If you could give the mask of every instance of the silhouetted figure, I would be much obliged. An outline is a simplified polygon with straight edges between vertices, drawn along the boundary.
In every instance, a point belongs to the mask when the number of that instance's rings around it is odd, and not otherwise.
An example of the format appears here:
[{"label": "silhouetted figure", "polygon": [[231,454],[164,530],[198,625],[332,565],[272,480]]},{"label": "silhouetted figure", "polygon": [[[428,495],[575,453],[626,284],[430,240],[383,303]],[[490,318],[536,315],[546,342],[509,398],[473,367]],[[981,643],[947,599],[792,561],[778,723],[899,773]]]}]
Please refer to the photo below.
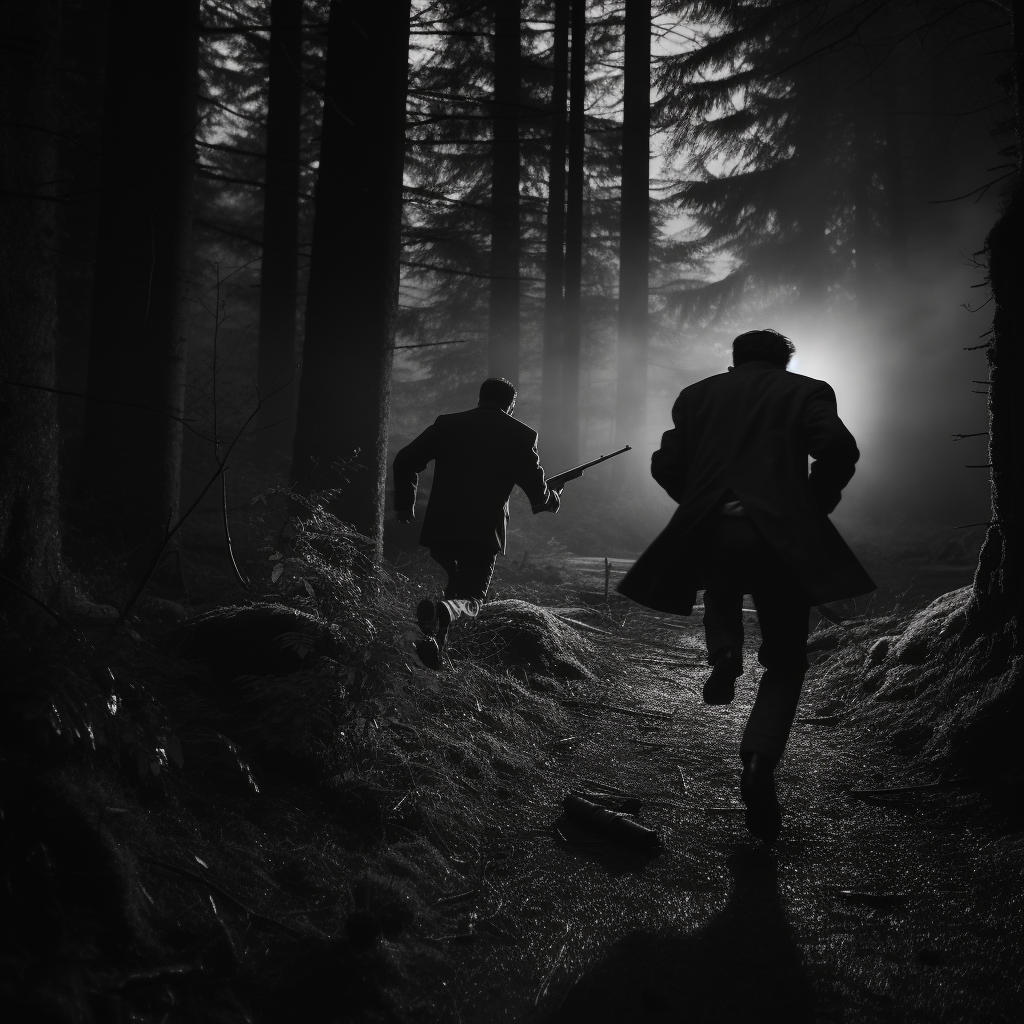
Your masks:
[{"label": "silhouetted figure", "polygon": [[772,774],[788,739],[807,665],[806,650],[810,606],[868,593],[876,587],[829,520],[860,456],[854,439],[838,417],[835,395],[829,384],[785,371],[795,346],[772,329],[741,334],[733,343],[733,371],[708,378],[682,390],[672,410],[674,428],[664,433],[660,450],[652,456],[652,475],[680,505],[668,526],[639,559],[618,587],[624,595],[660,611],[690,615],[699,589],[704,590],[706,640],[712,672],[702,691],[707,704],[728,704],[734,697],[734,680],[742,673],[742,599],[749,592],[757,610],[763,640],[757,657],[765,669],[741,743],[741,791],[751,832],[770,842],[782,823]]},{"label": "silhouetted figure", "polygon": [[413,522],[418,476],[432,459],[435,463],[433,481],[419,541],[449,575],[442,601],[423,600],[417,608],[417,618],[426,638],[416,647],[422,660],[430,667],[439,668],[449,625],[460,616],[476,616],[485,597],[497,555],[505,552],[509,497],[516,484],[526,493],[535,514],[543,511],[558,512],[559,494],[548,488],[537,452],[537,431],[512,417],[516,399],[515,387],[504,378],[490,378],[482,383],[477,408],[440,417],[397,455],[394,461],[395,509],[399,523]]}]

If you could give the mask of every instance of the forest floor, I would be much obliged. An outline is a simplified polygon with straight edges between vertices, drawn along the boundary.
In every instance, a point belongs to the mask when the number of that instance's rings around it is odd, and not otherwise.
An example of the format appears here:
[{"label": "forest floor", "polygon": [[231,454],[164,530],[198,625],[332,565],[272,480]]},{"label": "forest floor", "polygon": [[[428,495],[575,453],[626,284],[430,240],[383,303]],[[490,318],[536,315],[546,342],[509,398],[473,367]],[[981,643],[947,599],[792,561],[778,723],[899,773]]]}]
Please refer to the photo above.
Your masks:
[{"label": "forest floor", "polygon": [[[853,796],[849,791],[930,784],[939,771],[913,762],[886,740],[857,728],[854,697],[820,686],[821,667],[811,671],[779,781],[786,822],[780,840],[769,852],[746,833],[738,790],[738,740],[753,700],[758,632],[751,615],[744,655],[748,666],[731,707],[703,706],[699,690],[706,675],[700,621],[658,616],[619,602],[602,622],[603,634],[589,632],[599,678],[586,687],[586,701],[568,707],[567,717],[538,749],[536,786],[509,816],[492,865],[472,896],[451,909],[453,920],[495,924],[515,941],[480,934],[477,950],[467,950],[461,1021],[728,1021],[1016,1021],[1024,1016],[1023,824],[982,778],[966,786]],[[644,804],[636,819],[662,834],[665,850],[655,857],[625,851],[556,817],[562,796],[575,789],[609,805],[633,797]]]},{"label": "forest floor", "polygon": [[[880,731],[856,672],[874,638],[944,591],[971,582],[968,565],[880,577],[882,599],[843,627],[814,620],[816,657],[779,781],[786,816],[780,841],[768,851],[746,834],[738,793],[737,741],[754,695],[757,626],[750,614],[744,675],[731,707],[706,708],[699,693],[706,671],[699,618],[662,617],[615,598],[603,605],[604,560],[565,558],[558,566],[500,563],[485,616],[452,632],[450,669],[431,673],[415,660],[414,601],[438,585],[437,567],[422,557],[401,569],[392,632],[378,635],[373,653],[277,670],[244,666],[245,642],[227,651],[229,670],[150,611],[135,627],[89,630],[88,654],[54,651],[84,679],[100,665],[122,695],[108,713],[122,739],[93,745],[84,684],[62,682],[50,708],[37,698],[8,714],[0,775],[9,913],[0,938],[0,998],[15,1020],[181,1022],[376,1021],[386,1022],[679,1021],[1009,1022],[1024,1019],[1024,818],[999,781],[923,761]],[[571,792],[631,813],[664,840],[656,856],[630,852],[564,819],[561,801]],[[192,574],[197,609],[225,602],[226,581],[211,570]],[[22,741],[50,713],[46,756]],[[611,589],[627,563],[611,565]]]}]

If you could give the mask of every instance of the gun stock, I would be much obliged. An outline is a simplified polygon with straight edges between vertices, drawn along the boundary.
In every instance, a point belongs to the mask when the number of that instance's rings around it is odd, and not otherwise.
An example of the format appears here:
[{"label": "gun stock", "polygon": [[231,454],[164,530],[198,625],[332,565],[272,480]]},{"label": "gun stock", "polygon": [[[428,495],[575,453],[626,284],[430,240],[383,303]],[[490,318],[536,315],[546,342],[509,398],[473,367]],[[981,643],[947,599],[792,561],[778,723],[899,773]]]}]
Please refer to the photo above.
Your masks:
[{"label": "gun stock", "polygon": [[609,460],[630,450],[632,446],[626,445],[620,450],[601,456],[594,460],[547,478],[547,484],[550,489],[558,489],[570,480],[579,477],[587,469]]}]

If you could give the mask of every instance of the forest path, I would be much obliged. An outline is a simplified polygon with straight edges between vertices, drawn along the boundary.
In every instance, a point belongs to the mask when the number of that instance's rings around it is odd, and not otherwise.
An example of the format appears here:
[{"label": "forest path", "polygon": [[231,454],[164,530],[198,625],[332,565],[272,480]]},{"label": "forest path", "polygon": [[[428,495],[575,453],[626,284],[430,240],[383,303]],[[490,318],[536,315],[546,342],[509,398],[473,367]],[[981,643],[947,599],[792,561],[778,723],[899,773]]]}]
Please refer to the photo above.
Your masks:
[{"label": "forest path", "polygon": [[[476,937],[464,950],[465,985],[454,1001],[462,1022],[800,1021],[1007,1022],[1024,1019],[1022,991],[1022,872],[1020,835],[1001,835],[970,793],[924,792],[865,802],[846,791],[927,781],[886,745],[857,739],[818,698],[812,669],[779,780],[785,815],[782,837],[770,853],[748,835],[738,792],[738,741],[753,700],[758,636],[752,615],[745,650],[746,671],[729,708],[706,707],[699,692],[706,670],[699,619],[664,618],[632,609],[623,628],[612,622],[583,632],[596,648],[600,680],[576,686],[576,698],[564,698],[575,726],[543,746],[529,790],[507,810],[507,825],[488,839],[475,898],[452,907],[452,931]],[[644,802],[637,820],[661,832],[666,848],[654,858],[630,852],[558,820],[563,795],[574,790],[616,798],[615,790]]]}]

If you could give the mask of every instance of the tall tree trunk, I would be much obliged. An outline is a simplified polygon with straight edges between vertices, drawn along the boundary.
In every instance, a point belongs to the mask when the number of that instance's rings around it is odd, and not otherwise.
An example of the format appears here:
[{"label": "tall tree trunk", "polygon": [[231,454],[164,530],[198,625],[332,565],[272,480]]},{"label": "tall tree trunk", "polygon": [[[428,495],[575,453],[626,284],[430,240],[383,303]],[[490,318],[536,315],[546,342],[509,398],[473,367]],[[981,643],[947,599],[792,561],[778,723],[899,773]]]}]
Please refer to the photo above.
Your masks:
[{"label": "tall tree trunk", "polygon": [[1012,9],[1018,171],[1011,196],[987,240],[991,290],[995,305],[992,338],[988,351],[990,432],[989,449],[992,477],[992,521],[981,554],[975,583],[978,605],[990,629],[1006,635],[1005,624],[1012,622],[1013,647],[1019,652],[1021,622],[1024,617],[1024,404],[1021,400],[1024,389],[1024,196],[1020,170],[1024,153],[1024,119],[1020,106],[1024,89],[1024,0],[1013,0]]},{"label": "tall tree trunk", "polygon": [[569,91],[569,128],[565,259],[565,281],[562,402],[563,413],[562,442],[566,459],[572,464],[579,462],[580,432],[580,361],[582,330],[582,268],[586,71],[586,0],[571,0],[571,29],[572,37]]},{"label": "tall tree trunk", "polygon": [[258,346],[258,385],[263,401],[257,415],[258,438],[265,458],[283,451],[291,435],[297,383],[293,381],[296,359],[296,317],[297,311],[301,101],[302,97],[301,58],[303,0],[271,0],[266,171]]},{"label": "tall tree trunk", "polygon": [[187,287],[191,248],[191,225],[197,115],[199,0],[112,0],[104,120],[104,191],[100,210],[90,351],[87,410],[83,459],[87,490],[100,526],[119,538],[129,556],[146,561],[163,538],[164,527],[178,513],[188,320]]},{"label": "tall tree trunk", "polygon": [[519,370],[520,310],[520,165],[519,132],[521,73],[521,0],[494,0],[494,80],[491,211],[491,242],[489,296],[488,375],[505,377],[517,385]]},{"label": "tall tree trunk", "polygon": [[1011,10],[1013,36],[1015,122],[1018,170],[1009,200],[987,238],[989,280],[995,307],[989,351],[989,452],[992,486],[992,519],[982,548],[963,630],[952,635],[955,646],[937,640],[934,656],[943,658],[947,676],[940,701],[952,713],[948,731],[949,749],[1017,771],[1020,723],[1024,715],[1024,655],[1021,640],[1024,617],[1024,407],[1019,399],[1024,390],[1024,194],[1020,173],[1024,143],[1021,97],[1024,92],[1024,0],[1013,0]]},{"label": "tall tree trunk", "polygon": [[[624,92],[623,111],[617,377],[616,408],[616,445],[644,446],[647,442],[648,308],[650,224],[649,178],[650,116],[650,63],[651,15],[650,0],[625,0]],[[616,475],[618,481],[641,480],[642,460],[622,460]]]},{"label": "tall tree trunk", "polygon": [[[9,0],[0,9],[0,380],[55,387],[55,202],[49,201],[56,176],[58,40],[61,6],[57,0]],[[0,387],[0,573],[42,600],[49,600],[56,585],[61,558],[57,465],[58,443],[56,396],[6,383]],[[19,594],[0,583],[0,608],[8,621],[20,617],[25,609]]]},{"label": "tall tree trunk", "polygon": [[[382,546],[391,370],[398,309],[410,0],[366,0],[358,5],[332,0],[329,19],[325,95],[301,378],[294,447],[293,480],[299,488],[343,487],[331,510],[372,540],[378,556]],[[334,469],[343,462],[341,477]]]},{"label": "tall tree trunk", "polygon": [[[102,181],[101,161],[104,82],[108,28],[108,0],[81,0],[63,4],[61,18],[61,65],[74,87],[61,89],[59,156],[59,176],[64,183],[60,191],[71,194],[58,207],[59,254],[57,273],[57,387],[80,395],[86,390],[97,231]],[[77,478],[86,408],[81,398],[66,395],[58,397],[62,491]]]},{"label": "tall tree trunk", "polygon": [[552,71],[551,124],[546,236],[541,429],[547,461],[551,464],[562,459],[560,440],[562,385],[562,357],[564,322],[565,246],[565,205],[567,138],[566,108],[568,88],[569,26],[569,0],[555,0]]}]

